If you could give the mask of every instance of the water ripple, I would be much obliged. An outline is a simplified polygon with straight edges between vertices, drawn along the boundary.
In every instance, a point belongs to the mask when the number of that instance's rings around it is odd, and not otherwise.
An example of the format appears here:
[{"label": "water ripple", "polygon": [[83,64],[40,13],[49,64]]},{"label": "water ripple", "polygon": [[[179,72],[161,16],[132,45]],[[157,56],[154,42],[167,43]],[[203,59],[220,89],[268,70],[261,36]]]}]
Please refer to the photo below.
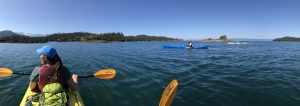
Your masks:
[{"label": "water ripple", "polygon": [[[164,49],[161,45],[183,45],[187,42],[125,42],[103,43],[91,43],[69,42],[62,43],[58,42],[52,42],[44,44],[14,44],[0,43],[0,66],[9,68],[17,72],[31,72],[34,67],[39,65],[38,55],[34,51],[43,45],[50,44],[56,47],[64,63],[71,71],[80,75],[88,75],[105,68],[114,68],[117,72],[116,78],[108,80],[100,80],[95,78],[79,79],[79,90],[86,105],[123,106],[153,106],[158,105],[161,95],[167,84],[173,79],[177,79],[179,84],[177,93],[173,102],[173,106],[273,106],[298,106],[300,103],[300,70],[299,59],[300,61],[299,43],[287,42],[250,42],[246,45],[228,45],[224,43],[207,43],[193,42],[197,46],[206,45],[210,46],[208,50],[174,49]],[[29,76],[22,76],[15,75],[8,77],[0,78],[0,105],[18,105],[21,100],[24,93],[28,86],[29,81]]]}]

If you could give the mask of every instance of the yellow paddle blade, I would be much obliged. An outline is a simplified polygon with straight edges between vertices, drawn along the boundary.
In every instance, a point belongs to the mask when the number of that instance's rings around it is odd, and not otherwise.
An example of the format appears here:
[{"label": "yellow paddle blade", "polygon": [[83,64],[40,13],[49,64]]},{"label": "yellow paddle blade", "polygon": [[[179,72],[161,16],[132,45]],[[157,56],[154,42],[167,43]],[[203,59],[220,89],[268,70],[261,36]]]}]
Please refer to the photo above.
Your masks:
[{"label": "yellow paddle blade", "polygon": [[170,106],[174,98],[175,94],[177,90],[178,83],[177,80],[172,80],[169,84],[165,89],[163,93],[160,101],[159,106]]},{"label": "yellow paddle blade", "polygon": [[0,77],[6,77],[12,75],[13,73],[10,69],[4,68],[0,68]]},{"label": "yellow paddle blade", "polygon": [[117,72],[113,69],[104,69],[100,70],[94,74],[94,78],[95,77],[99,79],[110,79],[114,77],[115,77],[116,73]]}]

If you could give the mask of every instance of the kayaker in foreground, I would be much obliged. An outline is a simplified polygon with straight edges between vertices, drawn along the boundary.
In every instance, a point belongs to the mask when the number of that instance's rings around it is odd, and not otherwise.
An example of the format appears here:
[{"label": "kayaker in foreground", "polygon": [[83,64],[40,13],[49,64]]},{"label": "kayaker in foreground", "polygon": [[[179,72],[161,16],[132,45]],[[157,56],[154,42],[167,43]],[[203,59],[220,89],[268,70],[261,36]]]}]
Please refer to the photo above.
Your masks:
[{"label": "kayaker in foreground", "polygon": [[[60,58],[57,53],[55,48],[49,45],[46,45],[36,51],[40,56],[41,63],[40,67],[38,67],[34,68],[30,77],[30,85],[31,90],[39,92],[41,92],[42,96],[40,96],[40,104],[53,102],[53,100],[49,99],[47,102],[47,98],[49,98],[53,97],[54,99],[63,100],[58,102],[58,104],[65,104],[67,100],[66,93],[69,90],[75,91],[77,88],[77,75],[73,73],[72,77],[71,74],[67,68],[63,66],[63,64]],[[61,95],[57,96],[56,97],[57,92],[61,93],[64,95],[60,97],[59,96]],[[49,94],[45,93],[50,93],[50,95],[56,95],[47,97]],[[42,101],[41,103],[41,99],[42,97]],[[64,98],[62,99],[59,98]]]},{"label": "kayaker in foreground", "polygon": [[76,90],[77,88],[77,75],[75,74],[73,74],[71,78],[71,74],[67,68],[63,66],[63,64],[60,58],[57,53],[55,48],[49,45],[46,45],[36,51],[40,56],[40,59],[41,63],[40,67],[36,67],[33,71],[30,77],[30,87],[33,91],[37,86],[39,91],[41,91],[46,84],[56,82],[60,83],[67,91],[69,87],[73,90]]}]

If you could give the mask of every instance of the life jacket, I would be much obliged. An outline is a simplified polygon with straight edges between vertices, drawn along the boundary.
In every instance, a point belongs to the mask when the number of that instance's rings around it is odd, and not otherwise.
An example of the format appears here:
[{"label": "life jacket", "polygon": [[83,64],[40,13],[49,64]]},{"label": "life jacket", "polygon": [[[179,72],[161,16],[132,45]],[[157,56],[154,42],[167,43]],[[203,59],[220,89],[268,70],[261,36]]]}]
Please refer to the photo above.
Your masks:
[{"label": "life jacket", "polygon": [[51,70],[46,66],[44,65],[40,67],[38,71],[39,71],[39,75],[38,88],[39,91],[42,91],[45,85],[52,83],[59,83],[64,87],[66,85],[62,79],[62,77],[60,73],[61,72],[56,72],[55,70]]}]

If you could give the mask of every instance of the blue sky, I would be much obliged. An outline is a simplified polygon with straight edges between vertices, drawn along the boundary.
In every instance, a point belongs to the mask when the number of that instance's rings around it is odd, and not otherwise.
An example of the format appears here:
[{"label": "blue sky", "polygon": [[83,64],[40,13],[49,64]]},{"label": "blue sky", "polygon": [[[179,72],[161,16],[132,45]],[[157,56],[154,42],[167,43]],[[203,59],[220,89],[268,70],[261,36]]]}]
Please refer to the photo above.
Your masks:
[{"label": "blue sky", "polygon": [[216,38],[223,34],[227,34],[229,38],[243,38],[272,39],[278,37],[289,36],[300,37],[300,0],[0,0],[0,30],[11,30],[16,32],[20,32],[38,34],[47,34],[59,32],[76,32],[80,31],[96,33],[117,32],[121,32],[127,35],[147,34],[148,35],[160,35],[177,38],[186,39],[204,39],[209,37]]}]

